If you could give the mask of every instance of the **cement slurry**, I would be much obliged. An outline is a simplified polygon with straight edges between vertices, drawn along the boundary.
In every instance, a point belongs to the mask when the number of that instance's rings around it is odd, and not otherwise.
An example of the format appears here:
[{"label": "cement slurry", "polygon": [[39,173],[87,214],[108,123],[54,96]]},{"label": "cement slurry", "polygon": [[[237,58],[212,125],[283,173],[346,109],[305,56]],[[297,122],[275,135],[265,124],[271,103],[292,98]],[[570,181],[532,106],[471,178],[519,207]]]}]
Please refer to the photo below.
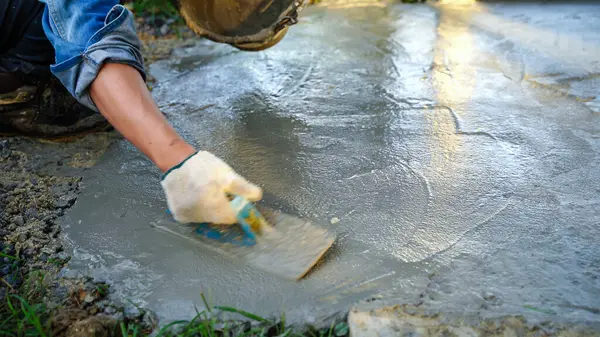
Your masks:
[{"label": "cement slurry", "polygon": [[192,244],[158,231],[149,224],[168,219],[158,173],[128,142],[117,142],[85,176],[82,194],[65,219],[67,238],[75,254],[70,268],[110,281],[117,295],[148,306],[166,320],[191,317],[203,291],[215,304],[236,306],[265,316],[285,311],[291,321],[310,321],[347,308],[355,301],[375,296],[430,303],[441,311],[478,312],[482,317],[505,314],[523,314],[532,319],[578,322],[600,322],[600,110],[598,102],[600,63],[600,5],[587,3],[463,3],[457,6],[442,0],[434,5],[388,5],[349,1],[306,9],[300,22],[278,46],[263,52],[250,53],[205,41],[175,51],[172,59],[151,66],[159,83],[152,92],[171,122],[195,145],[218,154],[242,174],[266,189],[265,204],[326,224],[339,234],[339,240],[323,264],[300,283],[282,280],[241,265]]}]

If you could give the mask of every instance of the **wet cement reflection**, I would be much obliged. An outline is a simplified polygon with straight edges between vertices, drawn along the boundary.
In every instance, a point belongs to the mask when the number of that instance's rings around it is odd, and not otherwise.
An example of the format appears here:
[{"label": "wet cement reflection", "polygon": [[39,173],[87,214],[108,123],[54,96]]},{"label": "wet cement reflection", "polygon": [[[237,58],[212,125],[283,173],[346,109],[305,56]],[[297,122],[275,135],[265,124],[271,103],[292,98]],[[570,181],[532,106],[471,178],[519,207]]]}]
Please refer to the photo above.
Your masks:
[{"label": "wet cement reflection", "polygon": [[[519,63],[534,67],[519,44],[470,25],[477,17],[503,10],[465,1],[451,6],[445,2],[436,8],[425,5],[384,5],[343,1],[307,9],[300,23],[275,47],[259,53],[244,53],[205,41],[175,53],[180,56],[151,67],[159,82],[153,93],[171,122],[189,141],[222,157],[247,178],[263,186],[267,194],[263,203],[319,222],[337,232],[340,239],[326,259],[306,280],[297,284],[285,282],[152,230],[148,223],[160,221],[168,223],[163,197],[156,185],[158,173],[126,142],[111,150],[86,178],[86,190],[69,216],[82,224],[68,229],[78,254],[73,265],[85,270],[93,259],[93,273],[108,275],[119,296],[140,296],[164,318],[182,318],[181,309],[193,316],[193,303],[201,305],[200,291],[211,292],[214,302],[266,315],[286,310],[291,320],[315,319],[346,308],[355,301],[381,292],[393,297],[434,301],[438,307],[463,308],[487,288],[507,295],[509,302],[569,299],[577,305],[594,307],[590,300],[599,290],[579,266],[560,259],[553,250],[560,246],[560,256],[576,256],[574,249],[559,244],[565,235],[580,248],[598,233],[594,226],[598,196],[591,186],[598,182],[598,124],[585,105],[566,96],[540,100],[540,91],[521,85]],[[581,214],[585,236],[564,226],[574,210]],[[562,277],[570,274],[590,286],[582,294]],[[533,258],[530,237],[544,243]],[[548,271],[550,259],[564,270],[553,276]],[[599,255],[586,249],[586,262]],[[434,280],[429,277],[430,271],[443,273]],[[134,233],[134,241],[118,233]],[[329,223],[334,216],[340,223]]]}]

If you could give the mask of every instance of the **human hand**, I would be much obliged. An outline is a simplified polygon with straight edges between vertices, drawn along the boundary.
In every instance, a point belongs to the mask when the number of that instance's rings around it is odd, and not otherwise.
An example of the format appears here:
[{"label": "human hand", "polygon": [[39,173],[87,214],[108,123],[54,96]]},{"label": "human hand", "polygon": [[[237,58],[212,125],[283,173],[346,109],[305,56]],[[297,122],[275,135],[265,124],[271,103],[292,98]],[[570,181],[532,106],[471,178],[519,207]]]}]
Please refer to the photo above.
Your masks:
[{"label": "human hand", "polygon": [[226,194],[233,194],[241,196],[251,201],[259,201],[262,197],[262,189],[246,180],[235,172],[232,168],[219,158],[207,151],[201,151],[192,155],[178,165],[170,169],[163,177],[161,184],[165,193],[168,206],[175,220],[181,223],[197,223],[206,222],[218,224],[233,224],[237,222],[235,213]]}]

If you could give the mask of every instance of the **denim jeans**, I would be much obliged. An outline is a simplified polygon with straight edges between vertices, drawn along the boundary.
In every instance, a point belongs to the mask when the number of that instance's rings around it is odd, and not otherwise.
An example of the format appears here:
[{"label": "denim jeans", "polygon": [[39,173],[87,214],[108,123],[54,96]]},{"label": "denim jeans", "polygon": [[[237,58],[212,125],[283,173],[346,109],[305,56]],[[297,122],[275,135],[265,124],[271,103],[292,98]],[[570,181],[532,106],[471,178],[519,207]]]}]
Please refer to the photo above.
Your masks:
[{"label": "denim jeans", "polygon": [[143,58],[141,52],[141,43],[136,32],[132,13],[116,0],[39,0],[46,4],[42,24],[45,33],[55,50],[55,63],[50,66],[50,70],[79,102],[94,110],[98,111],[89,94],[89,88],[104,63],[119,63],[129,65],[137,69],[145,80],[146,76],[143,65]]},{"label": "denim jeans", "polygon": [[40,0],[0,0],[0,72],[20,72],[30,75],[49,76],[48,68],[61,82],[73,97],[82,104],[94,110],[98,111],[89,95],[89,87],[96,77],[102,65],[109,62],[127,64],[137,69],[145,80],[146,76],[141,51],[141,43],[136,33],[132,13],[123,6],[119,5],[119,0]]}]

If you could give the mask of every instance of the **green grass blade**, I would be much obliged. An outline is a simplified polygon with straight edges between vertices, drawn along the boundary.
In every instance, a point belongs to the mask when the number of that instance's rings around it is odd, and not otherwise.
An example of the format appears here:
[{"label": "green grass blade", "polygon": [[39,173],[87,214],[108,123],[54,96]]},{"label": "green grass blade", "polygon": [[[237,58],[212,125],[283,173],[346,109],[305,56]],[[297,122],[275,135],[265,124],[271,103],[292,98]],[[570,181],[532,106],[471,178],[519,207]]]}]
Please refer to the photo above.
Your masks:
[{"label": "green grass blade", "polygon": [[333,333],[333,330],[335,321],[334,320],[331,324],[330,329],[329,327],[329,332],[328,337],[332,337]]},{"label": "green grass blade", "polygon": [[45,337],[47,336],[42,326],[40,318],[33,308],[28,304],[26,300],[21,297],[17,295],[11,295],[17,298],[21,303],[21,310],[25,316],[28,323],[34,327],[40,337]]},{"label": "green grass blade", "polygon": [[349,328],[346,322],[340,322],[334,327],[336,337],[340,337],[348,335],[349,331]]},{"label": "green grass blade", "polygon": [[278,334],[281,334],[282,331],[285,331],[286,321],[286,316],[285,312],[282,312],[280,324],[280,331],[278,331]]},{"label": "green grass blade", "polygon": [[0,335],[3,336],[16,336],[12,334],[12,332],[4,330],[0,330]]},{"label": "green grass blade", "polygon": [[132,337],[138,337],[139,331],[139,327],[140,326],[134,325],[133,329],[133,333]]},{"label": "green grass blade", "polygon": [[21,260],[17,257],[7,254],[3,252],[0,252],[0,257],[5,257],[10,259],[12,260],[19,261]]},{"label": "green grass blade", "polygon": [[253,334],[260,333],[264,330],[261,328],[253,328],[243,334],[236,337],[244,337],[252,335]]},{"label": "green grass blade", "polygon": [[121,336],[126,337],[128,336],[128,332],[125,327],[125,325],[122,321],[120,324]]},{"label": "green grass blade", "polygon": [[283,332],[283,333],[278,335],[278,337],[287,337],[292,333],[291,329],[289,329]]},{"label": "green grass blade", "polygon": [[159,337],[163,336],[163,334],[168,332],[170,331],[168,330],[177,325],[184,324],[188,324],[191,322],[184,320],[178,320],[180,321],[175,321],[170,323],[166,325],[162,328],[161,329],[157,335],[157,337]]},{"label": "green grass blade", "polygon": [[211,312],[211,308],[206,299],[203,292],[202,294],[201,292],[201,297],[207,311],[210,312]]},{"label": "green grass blade", "polygon": [[307,337],[304,335],[300,334],[296,332],[291,332],[291,336],[296,337]]},{"label": "green grass blade", "polygon": [[6,297],[7,301],[7,305],[9,309],[13,315],[13,316],[17,316],[18,314],[17,310],[14,307],[10,298],[13,295],[10,295]]},{"label": "green grass blade", "polygon": [[260,322],[266,323],[270,323],[270,321],[269,320],[254,314],[238,309],[230,307],[219,306],[215,306],[216,309],[227,312],[236,313],[241,315],[247,318]]},{"label": "green grass blade", "polygon": [[8,322],[14,319],[14,315],[10,315],[9,317],[5,319],[1,324],[0,322],[0,327],[4,327]]},{"label": "green grass blade", "polygon": [[548,309],[544,309],[535,307],[531,305],[523,305],[523,308],[529,309],[530,310],[539,312],[548,314],[555,315],[556,313],[555,311]]},{"label": "green grass blade", "polygon": [[212,321],[205,320],[204,322],[203,320],[203,325],[204,325],[208,336],[211,337],[213,336],[214,326],[212,325]]}]

